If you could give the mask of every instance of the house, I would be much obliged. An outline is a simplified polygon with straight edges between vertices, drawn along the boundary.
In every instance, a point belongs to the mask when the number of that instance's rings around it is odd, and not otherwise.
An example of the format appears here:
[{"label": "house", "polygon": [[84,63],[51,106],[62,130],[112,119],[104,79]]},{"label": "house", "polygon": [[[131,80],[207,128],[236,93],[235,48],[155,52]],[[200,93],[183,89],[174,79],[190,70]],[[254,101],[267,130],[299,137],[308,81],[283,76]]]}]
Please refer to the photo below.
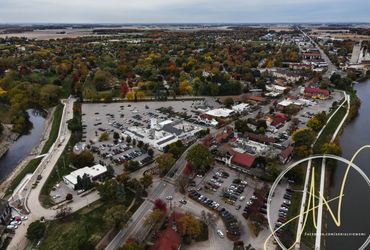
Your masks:
[{"label": "house", "polygon": [[295,149],[291,146],[287,147],[286,149],[282,150],[278,157],[281,163],[286,164],[291,158],[293,153],[293,149]]},{"label": "house", "polygon": [[103,177],[107,172],[107,168],[102,165],[98,164],[91,167],[86,167],[79,169],[76,170],[70,173],[69,175],[63,176],[63,180],[70,188],[75,189],[75,188],[78,183],[78,177],[82,178],[85,175],[89,177],[92,182],[97,180]]},{"label": "house", "polygon": [[266,144],[270,144],[275,143],[275,138],[271,138],[267,136],[262,134],[258,134],[250,132],[246,132],[245,131],[244,136],[251,140]]},{"label": "house", "polygon": [[215,109],[207,111],[205,114],[210,116],[212,117],[221,118],[225,118],[231,116],[235,114],[235,111],[230,109],[222,108],[218,108],[220,109]]},{"label": "house", "polygon": [[1,199],[0,202],[0,223],[4,225],[8,225],[7,224],[10,219],[11,215],[11,208],[7,200]]},{"label": "house", "polygon": [[251,95],[252,96],[248,96],[246,97],[247,101],[249,101],[255,103],[261,103],[261,104],[266,102],[266,99],[263,97],[259,96],[255,96]]},{"label": "house", "polygon": [[310,52],[303,53],[303,58],[306,59],[310,60],[317,59],[321,59],[321,55],[319,51],[308,51]]},{"label": "house", "polygon": [[276,113],[272,119],[272,120],[270,124],[270,126],[278,127],[282,125],[285,121],[289,120],[289,118],[286,114],[280,113]]},{"label": "house", "polygon": [[220,143],[225,142],[233,136],[234,132],[232,128],[231,127],[227,127],[227,128],[222,131],[223,132],[218,133],[215,137],[216,142]]},{"label": "house", "polygon": [[255,166],[256,157],[253,156],[247,153],[240,153],[233,150],[229,153],[232,155],[231,162],[232,163],[239,166],[244,168],[249,169]]},{"label": "house", "polygon": [[325,89],[315,88],[304,88],[304,94],[306,97],[310,97],[316,99],[327,99],[329,97],[330,93],[329,91]]}]

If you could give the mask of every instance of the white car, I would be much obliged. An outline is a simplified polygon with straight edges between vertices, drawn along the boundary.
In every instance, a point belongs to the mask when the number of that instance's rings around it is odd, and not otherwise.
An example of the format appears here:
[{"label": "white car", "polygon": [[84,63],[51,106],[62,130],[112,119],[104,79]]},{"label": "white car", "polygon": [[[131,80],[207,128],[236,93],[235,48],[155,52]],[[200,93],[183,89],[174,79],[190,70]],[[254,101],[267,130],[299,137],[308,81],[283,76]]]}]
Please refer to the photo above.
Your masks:
[{"label": "white car", "polygon": [[167,196],[166,199],[168,200],[172,200],[173,198],[173,196]]},{"label": "white car", "polygon": [[287,200],[284,200],[283,203],[289,205],[291,205],[291,201]]},{"label": "white car", "polygon": [[28,217],[26,216],[21,216],[21,220],[23,221],[28,220]]},{"label": "white car", "polygon": [[9,229],[13,230],[18,228],[18,226],[16,225],[9,225],[8,224],[7,229]]},{"label": "white car", "polygon": [[243,201],[245,198],[245,196],[240,196],[239,199],[241,201]]},{"label": "white car", "polygon": [[219,229],[218,228],[217,233],[220,237],[220,238],[224,238],[224,233]]},{"label": "white car", "polygon": [[288,208],[284,207],[281,207],[281,210],[286,211],[288,211]]}]

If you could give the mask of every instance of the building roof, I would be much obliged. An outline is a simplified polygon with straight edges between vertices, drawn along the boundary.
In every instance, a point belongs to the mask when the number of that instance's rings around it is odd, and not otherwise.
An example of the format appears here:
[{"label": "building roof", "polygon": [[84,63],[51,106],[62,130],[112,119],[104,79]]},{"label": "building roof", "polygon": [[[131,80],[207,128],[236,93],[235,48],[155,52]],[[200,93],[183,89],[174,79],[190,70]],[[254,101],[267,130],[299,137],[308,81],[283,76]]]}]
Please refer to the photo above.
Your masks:
[{"label": "building roof", "polygon": [[259,96],[248,96],[247,99],[251,101],[259,102],[263,102],[267,100],[263,97]]},{"label": "building roof", "polygon": [[285,149],[281,151],[280,155],[284,158],[286,159],[287,158],[293,153],[293,149],[295,149],[291,146],[290,146]]},{"label": "building roof", "polygon": [[326,96],[330,96],[328,95],[330,94],[328,90],[324,89],[316,88],[305,88],[304,91],[304,93],[313,94],[321,94]]},{"label": "building roof", "polygon": [[247,168],[251,168],[253,164],[256,159],[257,158],[247,153],[240,153],[233,150],[231,153],[233,156],[231,160],[234,163],[240,166]]},{"label": "building roof", "polygon": [[70,173],[69,175],[63,176],[63,178],[67,180],[74,185],[76,185],[78,176],[79,176],[82,178],[85,174],[91,178],[97,177],[98,176],[106,172],[107,170],[108,169],[104,166],[100,164],[98,164],[91,167],[83,167],[85,168],[78,169]]},{"label": "building roof", "polygon": [[234,111],[230,109],[222,108],[218,108],[220,109],[215,109],[207,111],[206,114],[214,117],[227,117],[231,115]]},{"label": "building roof", "polygon": [[263,143],[274,143],[275,141],[275,139],[262,134],[258,134],[250,132],[245,132],[244,135],[245,136],[252,140]]},{"label": "building roof", "polygon": [[304,53],[304,56],[309,56],[318,57],[322,55],[318,52],[308,52]]}]

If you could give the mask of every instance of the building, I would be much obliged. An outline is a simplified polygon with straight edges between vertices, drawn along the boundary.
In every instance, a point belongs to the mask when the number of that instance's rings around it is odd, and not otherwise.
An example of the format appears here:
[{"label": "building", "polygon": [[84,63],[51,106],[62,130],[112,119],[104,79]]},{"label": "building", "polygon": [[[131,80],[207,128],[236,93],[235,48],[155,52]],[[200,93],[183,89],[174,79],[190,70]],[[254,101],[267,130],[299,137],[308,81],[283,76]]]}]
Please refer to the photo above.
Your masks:
[{"label": "building", "polygon": [[307,97],[313,98],[316,99],[327,99],[329,97],[330,93],[329,91],[325,89],[315,88],[304,88],[303,94]]},{"label": "building", "polygon": [[11,217],[11,208],[7,200],[1,199],[0,202],[0,223],[4,225],[8,225],[7,224]]},{"label": "building", "polygon": [[238,166],[248,169],[254,167],[256,159],[256,157],[251,155],[247,153],[241,153],[233,150],[229,153],[232,155],[231,162],[232,163]]},{"label": "building", "polygon": [[303,58],[309,60],[316,60],[321,59],[321,55],[319,51],[311,51],[303,53]]},{"label": "building", "polygon": [[203,128],[199,126],[179,120],[174,121],[172,120],[167,120],[160,122],[156,119],[151,119],[151,123],[150,128],[134,127],[130,127],[125,130],[124,134],[138,141],[142,141],[159,150],[163,151],[166,146],[178,141],[179,140],[185,140],[194,136],[198,132],[202,130]]},{"label": "building", "polygon": [[241,113],[249,111],[250,107],[250,104],[245,103],[242,103],[232,106],[232,110],[233,110],[238,113]]},{"label": "building", "polygon": [[76,170],[70,173],[69,175],[63,176],[63,180],[70,188],[74,189],[78,182],[78,177],[82,178],[85,175],[89,177],[92,182],[97,180],[103,177],[107,172],[107,168],[102,165],[98,164],[91,167],[86,167],[79,169]]},{"label": "building", "polygon": [[287,147],[286,149],[282,150],[278,157],[279,157],[280,162],[284,164],[286,164],[291,158],[293,153],[293,149],[295,149],[291,146]]},{"label": "building", "polygon": [[217,109],[215,109],[207,111],[205,114],[212,117],[221,118],[226,118],[235,114],[235,111],[231,109],[221,108]]}]

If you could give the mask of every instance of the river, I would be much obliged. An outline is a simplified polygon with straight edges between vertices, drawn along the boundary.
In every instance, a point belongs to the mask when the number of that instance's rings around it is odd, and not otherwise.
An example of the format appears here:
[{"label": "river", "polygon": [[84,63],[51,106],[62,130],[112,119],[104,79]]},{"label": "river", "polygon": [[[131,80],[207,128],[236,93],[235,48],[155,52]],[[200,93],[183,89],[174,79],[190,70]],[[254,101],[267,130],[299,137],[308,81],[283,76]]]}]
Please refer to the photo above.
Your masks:
[{"label": "river", "polygon": [[[344,192],[344,196],[342,206],[342,222],[340,227],[336,226],[329,213],[327,213],[328,223],[328,233],[336,232],[345,233],[364,233],[366,236],[327,236],[325,249],[356,250],[364,243],[370,232],[370,189],[363,178],[352,168],[349,173]],[[355,85],[357,94],[361,100],[361,105],[358,116],[349,124],[345,128],[343,133],[340,138],[340,143],[343,151],[342,156],[347,159],[350,160],[355,152],[362,146],[370,143],[370,80]],[[339,194],[340,187],[341,187],[346,165],[339,163],[334,172],[332,184],[330,191],[330,199]],[[354,163],[362,169],[370,179],[370,149],[365,149],[356,159]],[[337,214],[337,204],[331,204],[336,208],[332,211],[336,217]],[[370,249],[370,245],[368,247],[364,249]]]},{"label": "river", "polygon": [[40,141],[44,127],[45,123],[45,118],[38,111],[33,109],[29,109],[28,111],[30,121],[33,125],[33,127],[28,134],[22,136],[15,142],[11,145],[8,151],[0,160],[0,180],[2,180],[10,174],[17,166],[32,150]]}]

